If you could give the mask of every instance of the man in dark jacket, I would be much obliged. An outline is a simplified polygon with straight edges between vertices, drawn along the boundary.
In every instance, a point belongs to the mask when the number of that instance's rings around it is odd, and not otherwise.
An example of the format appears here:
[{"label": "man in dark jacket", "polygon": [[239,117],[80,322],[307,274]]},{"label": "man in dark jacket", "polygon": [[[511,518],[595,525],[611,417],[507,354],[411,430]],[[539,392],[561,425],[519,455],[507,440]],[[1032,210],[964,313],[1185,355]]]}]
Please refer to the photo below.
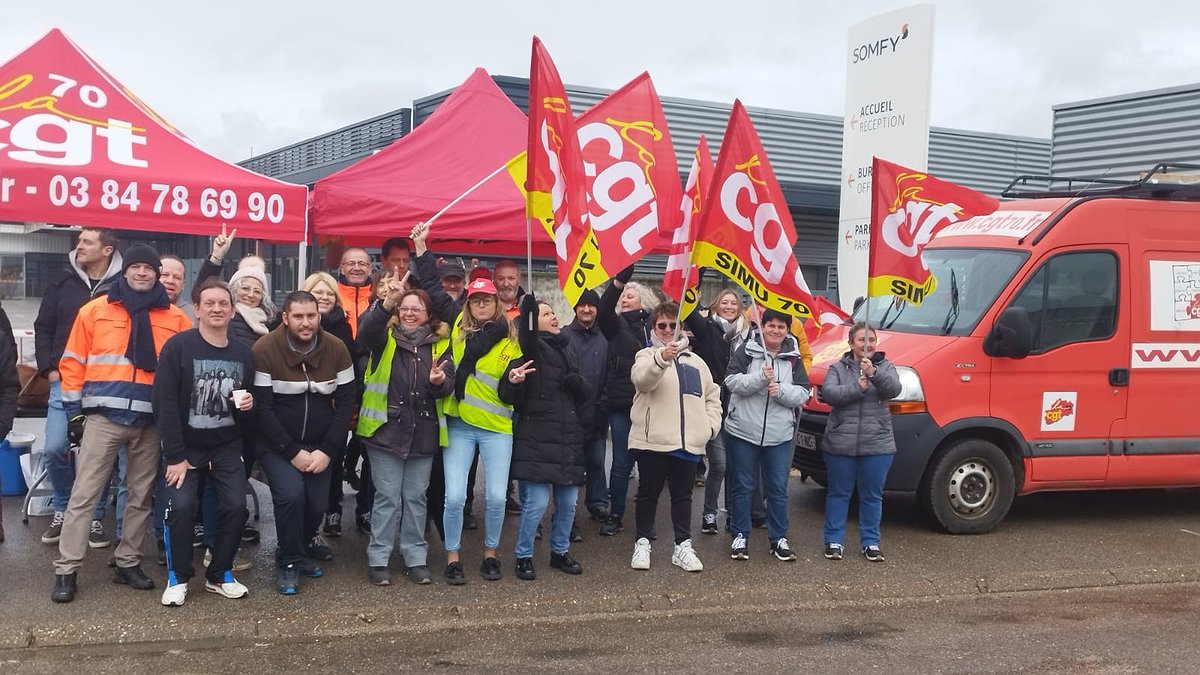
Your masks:
[{"label": "man in dark jacket", "polygon": [[166,512],[169,573],[161,604],[168,606],[181,606],[186,598],[188,581],[193,575],[192,533],[199,513],[203,481],[215,487],[218,505],[211,559],[206,575],[206,590],[228,598],[242,598],[249,591],[232,576],[232,565],[246,519],[245,499],[246,481],[242,458],[243,443],[241,426],[249,426],[253,399],[246,390],[253,377],[254,363],[250,347],[228,335],[227,326],[233,314],[233,296],[227,284],[212,278],[198,285],[193,295],[199,326],[170,338],[163,347],[153,386],[154,417],[160,433],[169,507]]},{"label": "man in dark jacket", "polygon": [[[17,406],[17,401],[21,387],[17,371],[17,349],[10,322],[4,310],[0,306],[0,438],[6,437],[12,428]],[[0,542],[4,541],[2,510],[0,507]]]},{"label": "man in dark jacket", "polygon": [[597,322],[599,295],[593,290],[583,291],[574,308],[576,318],[561,331],[569,339],[570,352],[581,374],[591,387],[591,394],[579,405],[579,415],[584,434],[583,445],[586,464],[585,505],[593,520],[603,522],[609,514],[607,479],[605,472],[605,462],[608,420],[603,398],[608,364],[608,342]]},{"label": "man in dark jacket", "polygon": [[330,460],[342,453],[355,403],[355,370],[346,346],[320,329],[316,298],[306,291],[295,291],[285,296],[280,326],[254,344],[255,373],[253,394],[258,410],[258,458],[268,477],[274,506],[278,542],[277,561],[279,568],[276,590],[287,596],[298,592],[300,574],[314,578],[323,575],[321,567],[309,558],[331,559],[332,555],[327,547],[313,545],[329,498]]},{"label": "man in dark jacket", "polygon": [[[70,331],[80,308],[90,300],[106,293],[121,272],[123,256],[116,250],[118,239],[111,229],[85,228],[80,232],[76,247],[68,256],[69,270],[46,290],[34,323],[36,356],[38,373],[48,379],[50,388],[44,436],[46,469],[54,490],[52,505],[54,512],[51,524],[41,537],[42,543],[55,544],[60,540],[64,516],[75,480],[75,472],[68,456],[67,418],[63,410],[60,378],[58,367]],[[107,546],[109,542],[100,525],[105,513],[107,492],[99,502],[93,515],[93,532],[88,542],[94,547]]]}]

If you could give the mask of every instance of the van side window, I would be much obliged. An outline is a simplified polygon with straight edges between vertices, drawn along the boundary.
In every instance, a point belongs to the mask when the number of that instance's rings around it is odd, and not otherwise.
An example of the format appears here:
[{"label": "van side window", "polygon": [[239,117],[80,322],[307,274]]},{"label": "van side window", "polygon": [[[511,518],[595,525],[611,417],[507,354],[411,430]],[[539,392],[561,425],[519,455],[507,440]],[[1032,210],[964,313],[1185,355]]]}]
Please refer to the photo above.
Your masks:
[{"label": "van side window", "polygon": [[1109,252],[1079,252],[1058,255],[1049,260],[1040,267],[1013,300],[1012,306],[1024,308],[1028,314],[1034,333],[1033,353],[1041,353],[1066,344],[1107,338],[1114,334],[1116,317],[1118,265],[1116,256]]}]

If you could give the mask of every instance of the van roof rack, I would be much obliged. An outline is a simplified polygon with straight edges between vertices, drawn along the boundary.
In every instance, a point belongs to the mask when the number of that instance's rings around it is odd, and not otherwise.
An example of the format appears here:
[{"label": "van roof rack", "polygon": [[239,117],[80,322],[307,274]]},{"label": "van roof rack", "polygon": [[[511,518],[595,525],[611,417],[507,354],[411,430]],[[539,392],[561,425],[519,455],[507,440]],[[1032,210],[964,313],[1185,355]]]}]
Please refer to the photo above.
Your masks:
[{"label": "van roof rack", "polygon": [[[1100,176],[1094,177],[1039,175],[1021,175],[1014,179],[1001,193],[1001,197],[1012,199],[1051,198],[1070,198],[1084,196],[1108,195],[1138,198],[1168,198],[1188,200],[1200,200],[1200,164],[1160,162],[1136,179],[1123,179]],[[1034,185],[1043,183],[1045,187]]]}]

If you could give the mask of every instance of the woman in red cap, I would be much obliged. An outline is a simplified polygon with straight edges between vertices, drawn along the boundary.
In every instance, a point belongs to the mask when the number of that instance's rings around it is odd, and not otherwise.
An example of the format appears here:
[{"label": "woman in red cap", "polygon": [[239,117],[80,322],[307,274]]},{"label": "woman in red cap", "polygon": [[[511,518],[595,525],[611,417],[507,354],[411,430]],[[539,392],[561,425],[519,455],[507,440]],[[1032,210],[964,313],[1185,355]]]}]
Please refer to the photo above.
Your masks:
[{"label": "woman in red cap", "polygon": [[[468,473],[477,445],[483,462],[486,483],[484,543],[481,577],[490,581],[502,578],[502,567],[496,553],[504,517],[505,495],[512,452],[512,430],[513,408],[501,400],[497,390],[510,360],[520,356],[515,330],[498,301],[496,286],[486,278],[472,280],[466,288],[467,302],[462,308],[443,290],[438,280],[436,258],[426,247],[427,225],[419,222],[412,231],[419,279],[430,296],[435,313],[451,327],[450,347],[455,368],[454,395],[445,399],[443,408],[448,424],[448,444],[442,455],[446,492],[443,518],[447,564],[444,574],[447,583],[458,586],[467,582],[459,556]],[[521,366],[521,372],[532,372],[532,363]]]}]

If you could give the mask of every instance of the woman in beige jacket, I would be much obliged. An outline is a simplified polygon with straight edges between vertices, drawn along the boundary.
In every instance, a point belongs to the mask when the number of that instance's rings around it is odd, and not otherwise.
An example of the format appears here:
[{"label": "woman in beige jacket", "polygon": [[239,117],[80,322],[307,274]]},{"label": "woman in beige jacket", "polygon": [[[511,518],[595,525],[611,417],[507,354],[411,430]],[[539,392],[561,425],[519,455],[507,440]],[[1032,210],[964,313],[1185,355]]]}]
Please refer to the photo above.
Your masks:
[{"label": "woman in beige jacket", "polygon": [[673,303],[657,306],[651,313],[652,345],[637,352],[631,375],[635,391],[631,412],[632,427],[629,436],[629,447],[638,465],[639,485],[635,501],[637,539],[631,563],[633,569],[650,569],[650,545],[659,495],[667,484],[671,497],[671,511],[674,534],[673,564],[689,572],[700,572],[704,567],[692,548],[690,527],[692,490],[696,467],[708,443],[720,431],[722,410],[719,387],[702,359],[689,350],[685,336],[675,341],[679,307]]}]

